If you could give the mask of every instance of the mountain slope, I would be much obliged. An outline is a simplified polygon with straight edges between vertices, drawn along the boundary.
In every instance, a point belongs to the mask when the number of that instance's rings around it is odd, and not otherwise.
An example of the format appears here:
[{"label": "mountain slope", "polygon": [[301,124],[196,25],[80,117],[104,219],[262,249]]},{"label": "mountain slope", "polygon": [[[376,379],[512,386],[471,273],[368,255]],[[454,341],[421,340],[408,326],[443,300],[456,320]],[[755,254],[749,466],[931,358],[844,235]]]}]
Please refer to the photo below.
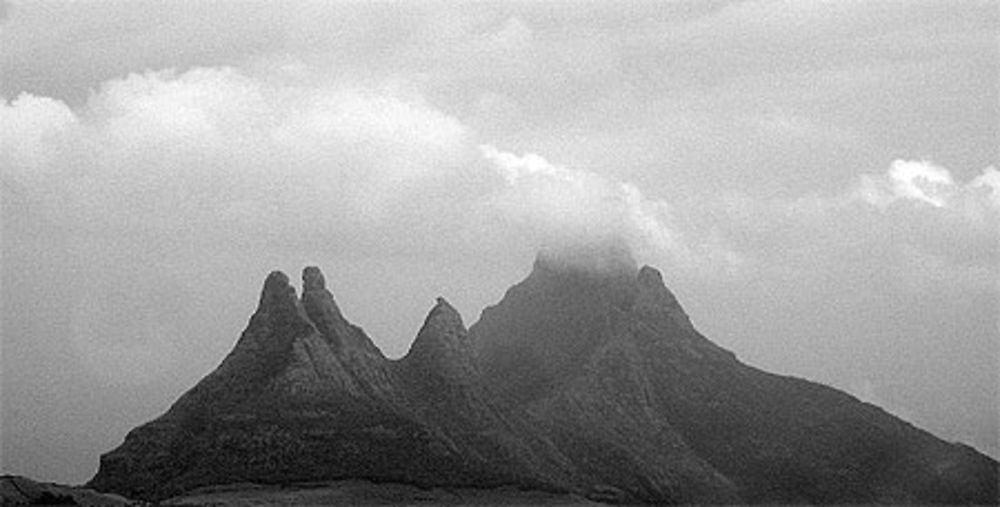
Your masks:
[{"label": "mountain slope", "polygon": [[[130,432],[122,446],[102,457],[100,469],[90,483],[93,488],[139,498],[162,499],[200,486],[238,482],[278,483],[346,478],[359,478],[424,485],[494,485],[518,483],[560,489],[542,480],[550,475],[534,464],[547,462],[534,456],[540,451],[502,428],[502,422],[474,392],[464,397],[445,397],[439,410],[427,410],[429,397],[448,390],[453,382],[457,393],[468,387],[461,378],[445,377],[442,383],[420,390],[412,380],[415,366],[427,361],[440,372],[463,369],[462,358],[443,357],[435,363],[434,353],[416,353],[400,362],[388,361],[361,330],[344,320],[317,269],[308,267],[303,274],[303,298],[298,300],[284,273],[274,272],[266,279],[258,308],[235,347],[218,368],[181,397],[163,416]],[[441,310],[433,310],[419,343],[437,340],[436,333],[465,333],[459,319],[456,331],[438,330]],[[440,410],[459,415],[460,424],[441,424]]]},{"label": "mountain slope", "polygon": [[387,360],[364,332],[344,319],[318,268],[305,268],[301,299],[280,271],[267,276],[258,308],[234,348],[217,369],[181,397],[164,415],[130,432],[121,446],[105,455],[89,487],[145,499],[162,499],[203,486],[247,482],[279,484],[350,479],[446,487],[494,487],[503,485],[568,492],[601,501],[665,503],[810,503],[903,502],[989,503],[997,501],[997,463],[967,447],[946,443],[872,406],[827,386],[753,369],[697,332],[655,268],[638,268],[625,251],[602,249],[579,252],[572,258],[541,255],[530,274],[467,330],[455,308],[439,297],[404,359]]},{"label": "mountain slope", "polygon": [[[665,473],[669,497],[686,502],[691,494],[713,491],[731,493],[750,503],[923,503],[989,503],[997,501],[997,463],[967,447],[944,442],[875,407],[829,387],[799,379],[774,375],[747,366],[697,332],[657,271],[646,266],[630,277],[614,272],[602,280],[560,263],[538,263],[527,279],[510,290],[499,304],[486,310],[470,332],[480,347],[482,367],[494,383],[522,372],[511,358],[526,359],[537,373],[505,385],[501,398],[557,426],[573,425],[593,440],[612,442],[627,455]],[[546,331],[550,326],[577,332],[588,351],[582,361],[572,362],[540,352],[572,341],[574,337]],[[583,283],[592,291],[605,290],[604,296],[565,293]],[[560,387],[552,389],[552,376],[558,376]],[[648,489],[648,485],[635,484],[633,490]],[[590,336],[596,327],[600,339]]]}]

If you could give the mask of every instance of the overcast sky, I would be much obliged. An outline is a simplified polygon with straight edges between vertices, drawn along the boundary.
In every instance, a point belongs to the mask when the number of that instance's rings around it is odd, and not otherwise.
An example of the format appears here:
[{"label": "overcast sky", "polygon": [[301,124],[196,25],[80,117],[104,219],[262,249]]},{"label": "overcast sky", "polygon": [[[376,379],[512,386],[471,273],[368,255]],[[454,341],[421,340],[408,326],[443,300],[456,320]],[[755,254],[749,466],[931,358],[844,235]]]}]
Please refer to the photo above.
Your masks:
[{"label": "overcast sky", "polygon": [[85,482],[96,471],[99,454],[117,446],[130,428],[155,417],[222,360],[251,316],[266,273],[280,268],[296,279],[306,263],[319,264],[345,314],[393,358],[404,354],[437,295],[446,296],[470,323],[529,271],[536,249],[623,237],[640,261],[659,268],[701,332],[752,365],[834,385],[946,438],[961,441],[997,457],[1000,354],[1000,176],[998,157],[1000,11],[993,0],[683,1],[648,2],[400,3],[124,1],[0,3],[0,204],[2,208],[2,409],[0,470],[69,483]]}]

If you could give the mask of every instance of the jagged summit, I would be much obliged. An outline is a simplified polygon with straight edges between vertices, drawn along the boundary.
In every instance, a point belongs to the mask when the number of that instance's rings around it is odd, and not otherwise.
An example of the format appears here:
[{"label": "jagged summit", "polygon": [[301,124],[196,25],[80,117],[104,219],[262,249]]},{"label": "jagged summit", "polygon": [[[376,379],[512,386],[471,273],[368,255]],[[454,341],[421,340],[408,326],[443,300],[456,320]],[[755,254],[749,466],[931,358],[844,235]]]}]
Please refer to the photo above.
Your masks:
[{"label": "jagged summit", "polygon": [[687,316],[676,297],[666,286],[661,273],[657,270],[649,266],[643,266],[638,273],[636,283],[636,294],[634,305],[637,312],[665,312],[676,318],[682,318],[686,321]]},{"label": "jagged summit", "polygon": [[424,325],[425,327],[432,322],[442,322],[446,325],[464,327],[461,316],[457,310],[444,298],[440,296],[436,298],[436,304],[429,313]]},{"label": "jagged summit", "polygon": [[437,297],[435,305],[428,314],[409,351],[399,363],[413,383],[421,384],[426,394],[440,394],[449,390],[449,386],[465,386],[475,382],[479,375],[468,333],[457,310],[443,298]]},{"label": "jagged summit", "polygon": [[257,308],[235,346],[218,367],[185,394],[162,416],[129,432],[121,446],[101,457],[100,469],[89,485],[95,489],[156,501],[202,486],[241,482],[288,483],[348,479],[406,483],[424,487],[519,487],[571,492],[604,502],[691,503],[997,503],[998,463],[964,446],[949,444],[843,392],[800,379],[777,376],[752,368],[696,331],[656,268],[638,267],[627,251],[614,243],[541,254],[531,272],[467,330],[455,307],[438,297],[404,359],[388,360],[362,330],[345,319],[316,266],[303,269],[301,297],[280,270],[267,275]]},{"label": "jagged summit", "polygon": [[338,353],[346,354],[353,351],[345,360],[349,360],[360,365],[359,361],[366,361],[365,357],[374,360],[384,359],[384,355],[362,330],[348,322],[343,315],[332,294],[326,287],[325,277],[318,267],[310,266],[303,269],[302,276],[303,290],[301,300],[301,305],[307,317],[330,346]]},{"label": "jagged summit", "polygon": [[303,269],[302,277],[303,283],[303,292],[318,290],[319,291],[326,290],[325,277],[319,268],[315,266],[308,266]]},{"label": "jagged summit", "polygon": [[259,301],[259,311],[294,312],[296,297],[295,289],[290,285],[288,276],[284,273],[276,270],[271,272],[267,277],[264,282]]}]

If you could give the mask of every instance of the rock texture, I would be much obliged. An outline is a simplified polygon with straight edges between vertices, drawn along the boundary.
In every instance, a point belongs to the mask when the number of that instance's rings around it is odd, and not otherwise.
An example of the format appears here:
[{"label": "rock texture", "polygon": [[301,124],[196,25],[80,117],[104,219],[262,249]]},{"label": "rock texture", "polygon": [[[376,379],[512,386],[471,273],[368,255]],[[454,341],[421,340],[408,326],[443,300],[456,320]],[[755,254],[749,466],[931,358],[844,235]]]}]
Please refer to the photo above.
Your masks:
[{"label": "rock texture", "polygon": [[946,443],[875,407],[827,386],[753,369],[697,332],[656,269],[638,266],[619,248],[540,256],[530,274],[467,330],[455,308],[439,297],[404,359],[387,360],[363,331],[345,320],[317,267],[304,269],[301,299],[281,272],[271,273],[263,285],[259,306],[234,348],[218,368],[180,398],[164,415],[130,432],[120,447],[105,455],[90,488],[156,501],[204,486],[247,482],[280,484],[351,479],[409,484],[421,487],[513,487],[571,493],[599,501],[666,503],[996,503],[998,464],[968,447]]}]

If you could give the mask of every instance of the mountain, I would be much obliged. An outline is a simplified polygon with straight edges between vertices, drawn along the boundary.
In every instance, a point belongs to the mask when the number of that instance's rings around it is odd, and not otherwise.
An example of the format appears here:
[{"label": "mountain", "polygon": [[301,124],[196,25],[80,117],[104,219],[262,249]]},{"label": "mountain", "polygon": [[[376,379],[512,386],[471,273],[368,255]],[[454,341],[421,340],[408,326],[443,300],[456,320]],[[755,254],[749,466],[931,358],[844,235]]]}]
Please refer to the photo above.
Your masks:
[{"label": "mountain", "polygon": [[742,363],[730,352],[712,343],[695,329],[675,296],[665,287],[661,274],[650,266],[600,273],[539,259],[528,278],[510,289],[499,304],[486,310],[469,332],[479,344],[481,364],[489,384],[498,386],[500,399],[558,427],[574,427],[591,441],[610,442],[630,461],[622,464],[634,477],[644,470],[660,470],[666,475],[658,484],[681,485],[681,491],[667,496],[683,501],[691,500],[686,491],[725,491],[748,503],[993,503],[997,502],[998,463],[966,446],[946,443],[878,408],[835,389],[801,379],[770,374]]},{"label": "mountain", "polygon": [[773,375],[748,366],[700,334],[654,268],[637,266],[624,249],[602,248],[542,253],[527,278],[513,287],[468,330],[457,311],[441,297],[430,312],[405,358],[388,360],[361,330],[345,320],[317,267],[304,269],[301,298],[280,271],[266,278],[258,307],[234,348],[221,364],[158,418],[129,432],[121,446],[103,456],[89,488],[158,501],[206,486],[240,483],[281,484],[342,480],[403,483],[424,488],[515,488],[575,494],[606,502],[690,503],[996,503],[998,463],[966,446],[946,443],[878,408],[831,388],[796,378]]}]

